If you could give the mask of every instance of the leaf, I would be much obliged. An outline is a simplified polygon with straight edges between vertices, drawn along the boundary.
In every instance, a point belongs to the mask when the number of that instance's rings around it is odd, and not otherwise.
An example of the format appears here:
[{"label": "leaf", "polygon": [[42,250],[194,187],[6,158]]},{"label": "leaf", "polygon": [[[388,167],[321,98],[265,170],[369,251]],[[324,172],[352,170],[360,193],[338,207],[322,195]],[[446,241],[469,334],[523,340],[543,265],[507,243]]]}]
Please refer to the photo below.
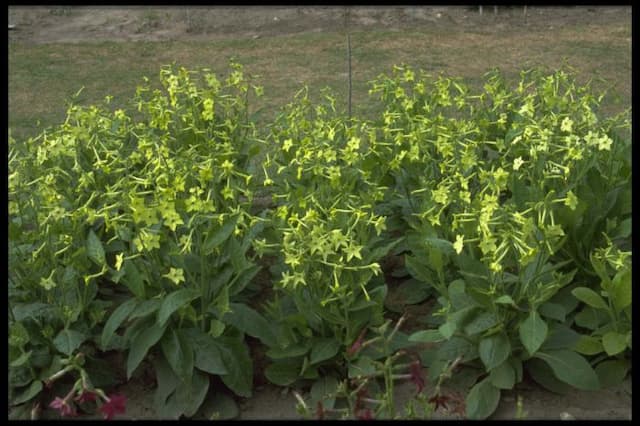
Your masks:
[{"label": "leaf", "polygon": [[575,315],[574,319],[576,324],[581,327],[591,330],[595,330],[608,320],[606,313],[601,310],[586,306],[582,311]]},{"label": "leaf", "polygon": [[123,282],[132,293],[137,297],[141,299],[145,299],[145,288],[144,277],[140,273],[135,265],[135,263],[131,261],[125,261],[124,264],[123,270],[125,274],[122,279]]},{"label": "leaf", "polygon": [[434,273],[430,272],[428,268],[423,265],[413,256],[405,255],[405,266],[412,277],[418,280],[432,285],[434,278]]},{"label": "leaf", "polygon": [[489,381],[496,387],[500,389],[512,389],[516,382],[516,373],[511,363],[507,360],[492,370],[489,375]]},{"label": "leaf", "polygon": [[257,274],[262,268],[258,265],[251,265],[250,267],[244,270],[235,278],[233,282],[230,286],[229,295],[232,296],[240,293],[251,281]]},{"label": "leaf", "polygon": [[454,322],[448,321],[443,324],[439,326],[437,332],[441,335],[447,340],[451,338],[455,332],[457,328],[457,324]]},{"label": "leaf", "polygon": [[419,331],[414,333],[409,336],[409,341],[414,342],[439,342],[445,339],[438,330],[425,330]]},{"label": "leaf", "polygon": [[472,335],[480,333],[485,331],[495,326],[499,321],[495,314],[491,312],[483,312],[476,316],[465,326],[464,330],[467,335]]},{"label": "leaf", "polygon": [[350,362],[348,369],[348,378],[355,378],[361,376],[366,376],[374,374],[377,370],[375,362],[371,359],[367,357],[361,356],[354,362]]},{"label": "leaf", "polygon": [[403,282],[397,287],[397,291],[403,304],[411,305],[420,303],[429,297],[432,293],[432,288],[424,283],[415,279],[410,279]]},{"label": "leaf", "polygon": [[272,329],[272,325],[261,315],[256,311],[243,303],[230,303],[230,310],[223,316],[223,321],[232,325],[242,332],[258,339],[267,346],[271,347],[276,345],[276,337]]},{"label": "leaf", "polygon": [[533,355],[540,347],[547,337],[548,327],[546,323],[539,315],[536,311],[531,311],[527,319],[520,324],[519,329],[519,333],[520,339],[530,355]]},{"label": "leaf", "polygon": [[609,356],[612,356],[623,352],[626,348],[627,335],[613,331],[609,331],[602,336],[602,342],[604,349]]},{"label": "leaf", "polygon": [[203,373],[196,370],[191,378],[191,380],[180,383],[173,395],[178,397],[184,405],[184,410],[183,412],[186,417],[192,417],[197,411],[202,404],[209,388],[209,378]]},{"label": "leaf", "polygon": [[574,391],[574,389],[566,383],[557,379],[549,365],[540,359],[535,358],[531,358],[525,363],[527,371],[534,381],[546,389],[555,393],[564,395]]},{"label": "leaf", "polygon": [[311,402],[314,408],[318,402],[322,402],[324,409],[332,409],[334,408],[336,396],[335,395],[339,382],[334,376],[324,376],[314,382],[310,390]]},{"label": "leaf", "polygon": [[16,359],[15,360],[10,362],[9,366],[12,368],[20,367],[27,363],[31,357],[32,351],[28,351],[21,354],[21,356]]},{"label": "leaf", "polygon": [[307,342],[290,345],[284,348],[278,347],[274,347],[269,349],[266,353],[266,355],[273,359],[291,358],[305,355],[311,348],[311,343],[307,341]]},{"label": "leaf", "polygon": [[84,334],[77,331],[64,328],[66,329],[61,330],[54,340],[53,343],[57,350],[69,356],[86,340],[86,336]]},{"label": "leaf", "polygon": [[158,311],[157,318],[157,323],[159,326],[163,326],[169,318],[173,312],[187,304],[199,296],[199,292],[192,289],[182,289],[168,295],[162,302]]},{"label": "leaf", "polygon": [[167,409],[168,407],[166,403],[167,399],[175,390],[180,382],[180,380],[171,368],[165,358],[161,357],[157,357],[152,360],[156,376],[157,387],[154,396],[154,405],[159,416],[165,418],[178,418],[181,413],[169,413]]},{"label": "leaf", "polygon": [[507,295],[504,295],[499,297],[494,301],[497,305],[498,304],[515,305],[515,303],[511,296]]},{"label": "leaf", "polygon": [[551,326],[548,333],[548,336],[539,349],[539,350],[560,349],[572,349],[580,336],[579,334],[564,324],[558,324],[556,323]]},{"label": "leaf", "polygon": [[88,257],[99,266],[103,267],[106,263],[105,256],[105,252],[101,242],[92,229],[90,229],[87,237],[86,244],[86,248]]},{"label": "leaf", "polygon": [[164,334],[160,341],[163,353],[169,364],[175,373],[180,377],[182,381],[186,381],[190,379],[193,373],[194,363],[194,356],[192,346],[188,339],[183,338],[180,334],[180,329],[176,332],[173,328],[169,328]]},{"label": "leaf", "polygon": [[129,317],[129,320],[133,320],[133,319],[145,317],[153,313],[158,310],[163,300],[159,298],[154,298],[152,299],[144,300],[137,308],[137,309],[133,311]]},{"label": "leaf", "polygon": [[595,371],[599,378],[601,387],[604,388],[615,386],[623,382],[631,366],[630,362],[625,359],[614,359],[612,360],[606,360],[600,363],[595,367]]},{"label": "leaf", "polygon": [[511,346],[508,337],[503,333],[498,333],[482,339],[479,344],[478,351],[480,358],[484,364],[487,371],[490,371],[505,361],[511,355]]},{"label": "leaf", "polygon": [[301,366],[301,362],[281,361],[276,361],[267,367],[264,372],[266,378],[272,383],[279,386],[287,386],[292,384],[298,379]]},{"label": "leaf", "polygon": [[565,309],[562,305],[550,302],[546,302],[539,306],[538,310],[541,315],[547,318],[554,319],[564,323],[566,317],[566,313]]},{"label": "leaf", "polygon": [[127,362],[127,379],[130,379],[133,372],[145,357],[149,349],[159,341],[165,331],[165,327],[153,322],[149,327],[143,329],[134,336],[131,341]]},{"label": "leaf", "polygon": [[559,350],[550,350],[545,352],[539,351],[532,356],[543,360],[549,365],[558,379],[576,388],[584,390],[596,390],[599,386],[598,378],[595,372],[587,360],[580,355],[570,350],[563,349]]},{"label": "leaf", "polygon": [[11,405],[18,405],[26,402],[30,400],[40,393],[43,387],[42,381],[38,380],[34,380],[28,387],[22,391],[11,400]]},{"label": "leaf", "polygon": [[573,288],[572,293],[576,298],[590,306],[597,309],[607,310],[608,306],[606,302],[597,293],[590,289],[585,287],[578,287],[574,289]]},{"label": "leaf", "polygon": [[340,348],[340,343],[334,338],[315,338],[312,343],[310,358],[310,363],[315,364],[326,360],[331,358],[337,354]]},{"label": "leaf", "polygon": [[384,245],[376,247],[364,256],[363,263],[368,264],[379,260],[388,254],[391,249],[392,249],[402,241],[405,239],[403,238],[399,238]]},{"label": "leaf", "polygon": [[578,352],[585,355],[594,355],[599,353],[604,352],[604,348],[600,339],[592,336],[582,335],[574,345],[573,349]]},{"label": "leaf", "polygon": [[213,396],[205,401],[202,407],[202,412],[206,420],[229,420],[237,418],[239,416],[240,412],[237,404],[233,398],[225,393],[221,392],[216,392]]},{"label": "leaf", "polygon": [[618,313],[627,307],[631,305],[632,300],[631,293],[631,269],[627,268],[617,272],[612,281],[611,288],[609,292],[609,296],[613,302],[617,313]]},{"label": "leaf", "polygon": [[220,337],[216,342],[221,352],[224,364],[229,374],[221,376],[223,383],[233,391],[236,395],[244,397],[250,397],[252,393],[253,373],[253,366],[248,349],[245,343],[232,337]]},{"label": "leaf", "polygon": [[461,337],[455,336],[443,343],[438,349],[438,353],[437,358],[441,360],[446,360],[450,362],[460,356],[462,356],[462,362],[468,362],[477,358],[478,356],[478,352],[477,345]]},{"label": "leaf", "polygon": [[194,342],[194,366],[203,371],[215,375],[224,375],[229,373],[224,362],[222,352],[212,337],[206,335],[207,341],[203,342],[203,341]]},{"label": "leaf", "polygon": [[116,308],[111,315],[105,324],[103,330],[101,337],[101,346],[106,349],[115,332],[118,328],[138,305],[138,301],[132,298],[128,300]]},{"label": "leaf", "polygon": [[488,379],[484,379],[484,380],[476,384],[470,391],[466,398],[466,410],[467,418],[473,420],[483,420],[490,416],[496,409],[498,405],[500,397],[500,390],[491,384]]},{"label": "leaf", "polygon": [[222,227],[215,230],[210,229],[208,234],[202,246],[202,254],[207,255],[211,254],[215,248],[224,242],[232,233],[235,229],[236,224],[238,220],[239,216],[235,215],[236,216],[229,217]]}]

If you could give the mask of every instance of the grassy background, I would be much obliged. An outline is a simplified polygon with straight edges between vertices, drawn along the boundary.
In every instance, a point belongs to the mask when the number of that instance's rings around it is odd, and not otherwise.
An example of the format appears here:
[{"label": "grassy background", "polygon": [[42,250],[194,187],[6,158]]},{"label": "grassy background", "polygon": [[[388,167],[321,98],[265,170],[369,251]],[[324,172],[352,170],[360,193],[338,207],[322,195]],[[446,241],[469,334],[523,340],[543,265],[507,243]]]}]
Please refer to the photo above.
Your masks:
[{"label": "grassy background", "polygon": [[[255,83],[264,86],[265,95],[253,108],[262,110],[258,120],[270,120],[280,107],[291,101],[295,93],[306,83],[311,89],[312,95],[319,96],[321,88],[328,86],[337,92],[345,109],[347,85],[346,38],[344,31],[276,35],[258,38],[249,37],[206,41],[144,41],[35,44],[22,41],[9,41],[9,126],[13,136],[18,139],[36,135],[45,127],[59,123],[65,116],[65,102],[81,88],[85,87],[76,102],[87,104],[100,102],[108,95],[114,96],[113,107],[125,106],[145,76],[156,82],[161,66],[173,62],[191,69],[207,66],[220,74],[227,74],[229,60],[233,58],[243,64],[246,72],[255,76]],[[576,70],[581,81],[603,78],[607,81],[594,84],[597,89],[610,88],[605,104],[607,111],[618,112],[631,106],[631,20],[614,26],[584,21],[551,30],[542,28],[493,31],[452,29],[448,31],[411,27],[404,30],[353,30],[351,34],[353,79],[353,111],[355,115],[371,113],[367,99],[368,81],[382,73],[389,73],[394,64],[405,63],[432,73],[461,77],[476,87],[482,80],[482,74],[497,66],[508,76],[516,78],[520,70],[536,66],[554,70],[567,64]]]}]

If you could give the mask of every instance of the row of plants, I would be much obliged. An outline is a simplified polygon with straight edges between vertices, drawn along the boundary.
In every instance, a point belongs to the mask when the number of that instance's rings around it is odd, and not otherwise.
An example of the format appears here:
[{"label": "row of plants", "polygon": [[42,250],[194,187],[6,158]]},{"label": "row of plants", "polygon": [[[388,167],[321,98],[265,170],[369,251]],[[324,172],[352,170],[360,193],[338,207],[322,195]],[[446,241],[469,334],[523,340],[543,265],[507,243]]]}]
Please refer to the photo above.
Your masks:
[{"label": "row of plants", "polygon": [[[173,66],[162,68],[159,88],[145,79],[126,110],[104,106],[69,106],[65,122],[23,142],[9,138],[9,386],[11,404],[25,412],[51,407],[68,416],[99,408],[107,419],[124,411],[124,397],[102,391],[118,383],[105,361],[107,354],[126,354],[126,380],[147,364],[155,371],[157,415],[164,418],[193,417],[209,397],[223,405],[229,398],[208,388],[213,375],[238,397],[251,397],[255,369],[248,341],[258,341],[266,350],[265,378],[276,385],[310,389],[306,396],[295,393],[302,414],[324,418],[384,418],[428,416],[450,398],[468,418],[486,418],[496,409],[502,389],[511,389],[527,375],[550,390],[595,389],[622,381],[631,368],[631,168],[628,112],[604,119],[598,109],[601,99],[567,72],[524,71],[514,90],[497,71],[487,74],[483,89],[475,92],[461,81],[399,67],[371,82],[371,98],[381,106],[377,119],[347,118],[330,93],[316,103],[303,88],[266,128],[257,128],[250,110],[250,98],[263,94],[234,62],[225,77],[206,69],[196,72]],[[414,304],[433,294],[438,307],[423,320],[430,328],[409,334],[390,324],[385,306],[389,275],[404,282]],[[392,400],[395,380],[413,380],[420,404],[398,413]],[[463,402],[443,393],[440,385],[453,375],[466,376],[471,388]],[[428,368],[427,381],[437,384],[428,398],[424,396],[423,366]],[[383,259],[399,258],[394,270],[382,270]]]}]

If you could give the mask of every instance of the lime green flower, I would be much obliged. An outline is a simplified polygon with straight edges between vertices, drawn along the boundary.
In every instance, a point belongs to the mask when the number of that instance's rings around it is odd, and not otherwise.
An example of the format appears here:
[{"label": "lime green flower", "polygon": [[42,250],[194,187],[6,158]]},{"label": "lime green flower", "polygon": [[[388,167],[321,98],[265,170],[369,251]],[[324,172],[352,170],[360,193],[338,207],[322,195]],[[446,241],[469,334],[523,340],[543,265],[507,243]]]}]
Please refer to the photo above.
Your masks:
[{"label": "lime green flower", "polygon": [[453,245],[454,249],[459,255],[462,251],[464,242],[464,236],[462,235],[458,235],[457,234],[455,243]]},{"label": "lime green flower", "polygon": [[293,143],[292,139],[286,139],[283,144],[282,149],[286,152],[288,152],[291,147],[292,147]]},{"label": "lime green flower", "polygon": [[234,192],[232,188],[228,186],[225,186],[221,191],[221,195],[222,195],[224,199],[231,199],[231,201],[234,197]]},{"label": "lime green flower", "polygon": [[566,199],[565,197],[564,205],[568,206],[571,210],[575,210],[577,206],[578,202],[578,198],[572,191],[568,191]]},{"label": "lime green flower", "polygon": [[516,171],[521,167],[524,162],[521,157],[516,157],[518,158],[514,159],[513,166],[513,170]]},{"label": "lime green flower", "polygon": [[347,255],[347,261],[349,261],[354,257],[361,260],[362,258],[360,252],[363,247],[363,246],[350,243],[344,250]]},{"label": "lime green flower", "polygon": [[115,266],[117,271],[120,271],[124,258],[124,253],[119,253],[121,254],[116,255],[116,259]]},{"label": "lime green flower", "polygon": [[180,282],[184,282],[185,281],[184,276],[184,271],[180,268],[176,269],[176,268],[171,267],[169,273],[168,273],[162,276],[165,277],[171,280],[175,285],[179,285]]},{"label": "lime green flower", "polygon": [[57,285],[53,280],[53,275],[55,271],[56,270],[52,270],[50,276],[45,279],[46,278],[41,278],[40,281],[39,285],[45,289],[46,290],[50,290],[56,287]]},{"label": "lime green flower", "polygon": [[573,121],[568,117],[565,117],[562,122],[561,125],[561,131],[570,133],[572,130]]},{"label": "lime green flower", "polygon": [[598,148],[600,151],[605,150],[609,151],[612,143],[613,142],[611,138],[606,135],[604,135],[598,139]]}]

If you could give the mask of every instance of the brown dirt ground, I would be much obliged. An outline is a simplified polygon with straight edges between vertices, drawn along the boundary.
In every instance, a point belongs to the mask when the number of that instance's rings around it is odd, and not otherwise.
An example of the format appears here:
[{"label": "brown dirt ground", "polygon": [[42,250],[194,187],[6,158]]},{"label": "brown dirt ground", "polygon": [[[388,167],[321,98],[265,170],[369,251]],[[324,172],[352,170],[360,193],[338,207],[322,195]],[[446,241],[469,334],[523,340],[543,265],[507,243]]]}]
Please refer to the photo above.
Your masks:
[{"label": "brown dirt ground", "polygon": [[[486,34],[542,32],[582,23],[597,23],[614,26],[630,22],[631,7],[529,7],[525,16],[523,7],[500,7],[495,15],[492,7],[485,7],[481,16],[477,7],[420,6],[416,7],[352,7],[348,9],[344,7],[132,7],[14,7],[9,7],[9,40],[30,43],[86,43],[102,41],[128,41],[203,40],[268,37],[284,34],[345,31],[347,21],[351,30],[382,29],[394,31],[428,27],[436,32],[440,30],[458,32],[463,40]],[[559,419],[567,413],[577,419],[631,419],[631,380],[627,379],[624,383],[616,387],[595,392],[576,391],[567,395],[555,395],[530,384],[521,384],[514,391],[505,392],[493,419],[514,419],[517,394],[523,397],[527,419]],[[269,385],[257,387],[253,398],[241,402],[240,419],[300,419],[295,410],[295,400],[291,393]],[[126,419],[153,419],[153,385],[146,380],[133,381],[117,389],[129,398]],[[414,385],[408,384],[396,387],[398,400],[403,401],[411,396]],[[455,418],[450,415],[438,413],[435,418]],[[583,34],[584,37],[597,37],[597,34]],[[412,314],[421,308],[412,307]]]}]

